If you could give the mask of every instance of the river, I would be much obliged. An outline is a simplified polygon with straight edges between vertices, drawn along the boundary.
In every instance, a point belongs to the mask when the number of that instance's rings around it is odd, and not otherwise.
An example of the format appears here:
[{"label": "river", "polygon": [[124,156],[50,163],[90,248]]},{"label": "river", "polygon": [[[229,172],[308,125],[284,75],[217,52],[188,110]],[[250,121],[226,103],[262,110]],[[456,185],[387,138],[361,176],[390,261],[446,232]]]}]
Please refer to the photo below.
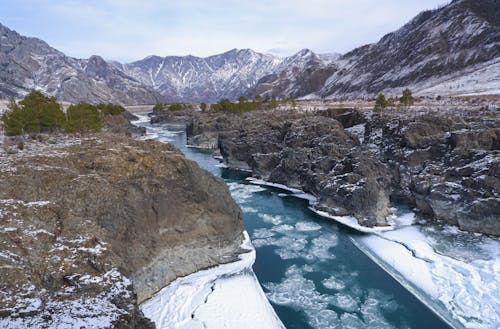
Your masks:
[{"label": "river", "polygon": [[[497,239],[457,232],[450,228],[430,226],[403,205],[397,207],[393,221],[398,230],[374,235],[365,235],[316,214],[308,208],[309,202],[300,195],[278,188],[255,185],[247,179],[250,174],[225,168],[209,152],[186,146],[186,135],[183,127],[149,125],[144,115],[138,124],[147,128],[149,137],[173,144],[203,168],[225,180],[234,198],[243,210],[245,227],[256,249],[256,259],[253,269],[276,313],[287,328],[430,328],[497,327],[499,310],[497,277],[500,266],[498,261],[500,245]],[[467,264],[477,257],[485,261],[476,266]],[[485,285],[489,292],[476,291]],[[458,280],[456,284],[449,284],[450,279]],[[469,276],[480,276],[473,280]],[[478,294],[477,298],[468,294]],[[462,278],[454,277],[461,273]],[[486,307],[482,302],[491,304]]]}]

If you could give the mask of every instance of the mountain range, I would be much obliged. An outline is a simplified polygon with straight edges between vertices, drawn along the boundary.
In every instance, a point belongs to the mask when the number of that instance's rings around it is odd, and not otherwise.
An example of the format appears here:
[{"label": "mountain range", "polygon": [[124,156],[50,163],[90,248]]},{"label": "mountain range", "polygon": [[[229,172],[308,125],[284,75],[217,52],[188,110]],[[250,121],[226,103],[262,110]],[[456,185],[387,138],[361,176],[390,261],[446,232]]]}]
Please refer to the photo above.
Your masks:
[{"label": "mountain range", "polygon": [[379,42],[357,48],[339,58],[330,65],[314,64],[293,72],[289,70],[264,77],[254,87],[254,93],[316,98],[322,97],[333,98],[348,98],[371,97],[381,92],[398,93],[404,88],[409,87],[421,95],[451,95],[489,93],[500,94],[500,0],[455,0],[446,6],[433,10],[424,11],[398,30],[383,37]]},{"label": "mountain range", "polygon": [[422,95],[500,94],[500,2],[496,0],[456,0],[443,7],[421,13],[397,31],[385,35],[379,42],[360,47],[343,55],[319,55],[305,48],[287,59],[256,52],[250,49],[234,49],[224,53],[204,58],[192,56],[150,56],[138,61],[125,64],[93,56],[88,59],[78,59],[67,56],[40,39],[23,36],[0,24],[0,98],[21,97],[32,89],[38,89],[65,101],[114,102],[124,104],[150,104],[162,101],[216,101],[222,98],[237,99],[241,94],[252,98],[255,94],[304,98],[370,98],[381,92],[395,94],[407,87]]}]

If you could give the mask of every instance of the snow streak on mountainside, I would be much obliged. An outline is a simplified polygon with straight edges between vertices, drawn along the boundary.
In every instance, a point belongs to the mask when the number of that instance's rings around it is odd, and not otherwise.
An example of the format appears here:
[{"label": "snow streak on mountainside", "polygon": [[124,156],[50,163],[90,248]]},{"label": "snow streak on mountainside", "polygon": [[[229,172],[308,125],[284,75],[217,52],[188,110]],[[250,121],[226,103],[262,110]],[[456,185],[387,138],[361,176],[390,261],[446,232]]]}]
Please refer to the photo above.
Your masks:
[{"label": "snow streak on mountainside", "polygon": [[153,87],[163,95],[168,101],[217,101],[222,98],[236,99],[242,95],[251,96],[250,89],[264,76],[278,72],[302,70],[313,64],[323,66],[333,61],[338,55],[317,55],[307,49],[302,50],[290,57],[281,58],[266,54],[257,53],[249,49],[238,50],[234,49],[224,53],[204,58],[189,56],[180,57],[174,56],[165,57],[151,56],[139,61],[128,64],[113,63],[117,68],[145,84]]},{"label": "snow streak on mountainside", "polygon": [[145,84],[153,87],[157,90],[169,101],[216,101],[222,98],[236,99],[257,82],[259,78],[274,71],[282,63],[282,59],[269,55],[257,53],[249,49],[241,50],[234,49],[225,53],[204,58],[191,56],[179,57],[171,56],[163,58],[156,56],[152,56],[136,62],[120,66],[124,72]]},{"label": "snow streak on mountainside", "polygon": [[262,78],[254,89],[255,93],[300,97],[312,94],[318,97],[371,97],[380,92],[399,93],[405,87],[419,90],[424,94],[433,94],[440,93],[444,95],[469,94],[498,94],[500,75],[500,69],[498,63],[500,59],[500,2],[496,0],[455,0],[448,5],[438,9],[423,12],[400,29],[385,36],[377,43],[360,47],[342,56],[331,65],[323,66],[313,63],[304,69],[291,72],[286,69],[282,72]]},{"label": "snow streak on mountainside", "polygon": [[110,65],[99,56],[93,56],[88,59],[76,59],[65,55],[40,39],[24,37],[0,24],[0,98],[13,97],[21,97],[33,89],[38,89],[47,94],[55,96],[64,101],[73,102],[83,101],[92,102],[113,102],[127,104],[155,103],[161,97],[151,88],[144,85]]}]

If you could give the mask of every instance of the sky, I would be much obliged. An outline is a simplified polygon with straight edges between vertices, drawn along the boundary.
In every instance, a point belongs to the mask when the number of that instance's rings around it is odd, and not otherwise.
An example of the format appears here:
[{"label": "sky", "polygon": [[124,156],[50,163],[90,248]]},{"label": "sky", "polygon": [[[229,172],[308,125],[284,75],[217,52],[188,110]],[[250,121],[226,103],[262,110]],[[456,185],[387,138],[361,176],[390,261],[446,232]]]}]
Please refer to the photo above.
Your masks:
[{"label": "sky", "polygon": [[208,0],[14,0],[2,0],[0,11],[0,23],[24,35],[42,39],[55,48],[72,57],[83,58],[96,54],[110,60],[128,62],[141,59],[150,55],[181,55],[208,56],[236,48],[250,48],[256,51],[283,56],[288,56],[304,48],[308,48],[318,53],[344,53],[364,44],[376,42],[384,35],[399,28],[423,10],[436,8],[449,2],[448,0],[254,0],[250,1]]}]

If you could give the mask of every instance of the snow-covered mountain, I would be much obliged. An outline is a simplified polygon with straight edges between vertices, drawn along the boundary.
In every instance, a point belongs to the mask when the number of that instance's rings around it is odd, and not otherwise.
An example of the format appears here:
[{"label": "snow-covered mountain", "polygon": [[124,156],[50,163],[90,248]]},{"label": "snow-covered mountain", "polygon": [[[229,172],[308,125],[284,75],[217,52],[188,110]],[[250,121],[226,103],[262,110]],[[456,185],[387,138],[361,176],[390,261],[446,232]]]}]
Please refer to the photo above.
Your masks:
[{"label": "snow-covered mountain", "polygon": [[246,95],[250,97],[257,94],[264,96],[293,96],[313,93],[320,89],[328,78],[334,71],[335,63],[341,55],[318,55],[307,49],[303,49],[296,54],[283,60],[283,61],[274,72],[260,79],[257,84],[247,91]]},{"label": "snow-covered mountain", "polygon": [[97,55],[86,59],[77,59],[66,56],[39,39],[24,37],[0,24],[0,98],[23,95],[32,89],[39,89],[62,100],[73,102],[82,100],[94,102],[109,101],[125,104],[154,103],[161,100],[174,101],[216,101],[222,98],[237,99],[241,94],[250,97],[257,95],[286,96],[310,98],[345,98],[372,97],[378,93],[399,94],[403,88],[409,87],[420,95],[500,94],[500,2],[496,0],[455,0],[446,6],[421,13],[400,29],[383,37],[378,43],[363,46],[343,55],[333,54],[319,55],[305,49],[290,57],[282,58],[255,52],[249,49],[234,50],[204,58],[189,56],[152,56],[127,64],[107,62]]},{"label": "snow-covered mountain", "polygon": [[259,53],[249,49],[234,49],[224,53],[204,58],[189,56],[180,57],[176,56],[161,57],[151,56],[139,61],[128,64],[112,63],[119,69],[145,84],[153,87],[169,101],[216,101],[222,98],[236,99],[243,94],[248,95],[259,79],[266,75],[289,70],[301,70],[313,64],[324,65],[331,62],[338,55],[317,55],[305,48],[292,56],[285,58],[276,57],[272,55]]},{"label": "snow-covered mountain", "polygon": [[120,71],[98,56],[93,56],[88,59],[77,59],[70,57],[51,47],[40,39],[21,36],[16,32],[0,24],[0,98],[13,97],[21,97],[34,88],[57,97],[61,100],[71,102],[85,101],[90,102],[112,102],[126,104],[149,104],[157,102],[161,97],[153,88],[146,86]]},{"label": "snow-covered mountain", "polygon": [[169,56],[165,57],[151,56],[139,61],[124,65],[115,63],[123,72],[133,77],[144,84],[154,87],[159,92],[169,101],[214,101],[224,98],[237,98],[256,83],[261,77],[275,71],[284,60],[271,55],[261,54],[248,49],[240,50],[234,49],[224,53],[204,58],[189,56],[180,57],[176,56]]},{"label": "snow-covered mountain", "polygon": [[403,88],[410,87],[419,94],[437,95],[478,94],[500,94],[500,0],[455,0],[446,6],[421,13],[400,29],[383,37],[378,43],[362,46],[340,57],[331,64],[327,65],[316,64],[312,62],[301,69],[293,71],[288,68],[279,73],[263,77],[252,91],[256,93],[300,97],[371,97],[380,92],[399,94]]}]

